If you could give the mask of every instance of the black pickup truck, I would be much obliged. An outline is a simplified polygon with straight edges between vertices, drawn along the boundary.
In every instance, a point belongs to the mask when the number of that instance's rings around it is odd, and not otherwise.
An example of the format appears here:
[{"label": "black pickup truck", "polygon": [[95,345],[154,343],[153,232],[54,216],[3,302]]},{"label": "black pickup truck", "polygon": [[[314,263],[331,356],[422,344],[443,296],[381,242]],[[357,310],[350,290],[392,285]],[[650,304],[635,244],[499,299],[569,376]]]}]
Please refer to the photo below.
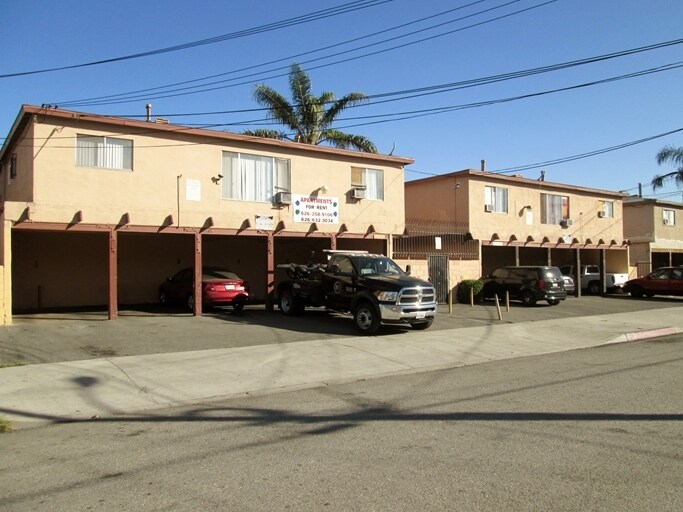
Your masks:
[{"label": "black pickup truck", "polygon": [[276,285],[280,310],[287,315],[301,314],[306,307],[324,307],[330,310],[352,314],[357,328],[362,334],[371,335],[377,332],[381,324],[408,324],[417,329],[425,329],[431,326],[437,307],[434,287],[428,282],[412,277],[389,258],[383,255],[370,254],[364,251],[325,251],[329,256],[328,264],[285,264],[277,266],[285,269],[289,278]]}]

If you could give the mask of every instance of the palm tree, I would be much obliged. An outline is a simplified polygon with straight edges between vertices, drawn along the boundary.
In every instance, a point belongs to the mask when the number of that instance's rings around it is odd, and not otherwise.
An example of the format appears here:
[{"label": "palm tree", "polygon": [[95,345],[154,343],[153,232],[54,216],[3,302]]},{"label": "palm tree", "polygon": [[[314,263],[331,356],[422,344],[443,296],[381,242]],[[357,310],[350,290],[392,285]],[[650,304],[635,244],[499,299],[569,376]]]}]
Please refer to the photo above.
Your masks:
[{"label": "palm tree", "polygon": [[261,105],[268,109],[270,118],[284,125],[294,133],[293,137],[281,131],[260,129],[244,131],[246,135],[289,140],[316,145],[324,143],[343,149],[351,148],[377,154],[377,147],[365,136],[349,134],[329,127],[345,108],[365,102],[368,98],[364,93],[352,92],[337,100],[332,92],[324,92],[318,97],[311,94],[311,85],[309,75],[296,63],[290,67],[289,82],[293,102],[291,103],[282,95],[270,87],[263,84],[257,85],[254,90],[254,99]]},{"label": "palm tree", "polygon": [[654,177],[651,183],[653,190],[663,187],[665,182],[673,179],[677,184],[679,186],[683,185],[683,147],[667,146],[660,150],[656,157],[657,162],[659,165],[668,162],[678,166],[676,170],[663,175],[658,175]]}]

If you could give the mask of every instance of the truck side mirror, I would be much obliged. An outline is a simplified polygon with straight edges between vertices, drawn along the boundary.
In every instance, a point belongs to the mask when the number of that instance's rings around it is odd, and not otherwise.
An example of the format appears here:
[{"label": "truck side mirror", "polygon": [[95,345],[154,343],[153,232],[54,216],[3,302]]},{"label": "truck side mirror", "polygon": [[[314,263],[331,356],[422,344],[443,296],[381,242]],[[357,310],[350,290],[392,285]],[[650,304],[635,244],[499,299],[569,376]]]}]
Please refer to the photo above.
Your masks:
[{"label": "truck side mirror", "polygon": [[407,265],[406,266],[406,273],[407,275],[411,275],[411,265],[409,264]]},{"label": "truck side mirror", "polygon": [[335,264],[334,264],[330,266],[330,272],[336,275],[337,275],[340,273],[340,269],[339,265]]}]

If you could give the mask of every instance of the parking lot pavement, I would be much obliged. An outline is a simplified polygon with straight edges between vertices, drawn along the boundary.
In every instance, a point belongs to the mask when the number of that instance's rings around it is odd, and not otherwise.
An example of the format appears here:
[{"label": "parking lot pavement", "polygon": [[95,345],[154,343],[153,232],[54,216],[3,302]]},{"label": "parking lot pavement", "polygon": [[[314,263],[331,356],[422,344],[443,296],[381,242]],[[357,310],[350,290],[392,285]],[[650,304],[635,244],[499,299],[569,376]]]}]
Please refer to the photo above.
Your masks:
[{"label": "parking lot pavement", "polygon": [[[15,316],[13,325],[0,328],[0,365],[47,363],[136,355],[156,354],[291,343],[300,341],[331,340],[356,336],[351,317],[327,313],[323,310],[308,310],[300,317],[286,317],[278,311],[269,312],[262,306],[248,306],[241,315],[229,309],[211,311],[198,318],[182,311],[141,308],[121,310],[119,319],[109,321],[105,311],[45,313]],[[454,304],[450,313],[448,306],[442,305],[432,327],[423,333],[424,338],[437,331],[483,326],[571,318],[656,309],[683,305],[683,299],[669,298],[633,299],[624,295],[611,295],[604,297],[571,297],[556,307],[543,304],[528,308],[512,303],[508,311],[501,303],[502,321],[498,319],[497,308],[492,300],[480,305]],[[410,328],[384,326],[379,333],[383,340],[398,339],[410,332]]]}]

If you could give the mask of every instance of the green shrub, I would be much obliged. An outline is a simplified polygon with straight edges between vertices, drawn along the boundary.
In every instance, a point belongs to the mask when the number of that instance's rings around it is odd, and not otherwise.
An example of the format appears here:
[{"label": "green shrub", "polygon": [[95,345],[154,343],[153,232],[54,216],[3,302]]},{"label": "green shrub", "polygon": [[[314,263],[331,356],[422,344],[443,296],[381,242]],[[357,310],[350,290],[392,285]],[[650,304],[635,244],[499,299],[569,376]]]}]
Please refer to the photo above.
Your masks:
[{"label": "green shrub", "polygon": [[483,288],[483,282],[478,279],[466,279],[459,283],[456,294],[457,302],[462,303],[470,303],[470,290],[473,290],[474,294],[474,303],[480,302],[482,297],[481,293]]}]

